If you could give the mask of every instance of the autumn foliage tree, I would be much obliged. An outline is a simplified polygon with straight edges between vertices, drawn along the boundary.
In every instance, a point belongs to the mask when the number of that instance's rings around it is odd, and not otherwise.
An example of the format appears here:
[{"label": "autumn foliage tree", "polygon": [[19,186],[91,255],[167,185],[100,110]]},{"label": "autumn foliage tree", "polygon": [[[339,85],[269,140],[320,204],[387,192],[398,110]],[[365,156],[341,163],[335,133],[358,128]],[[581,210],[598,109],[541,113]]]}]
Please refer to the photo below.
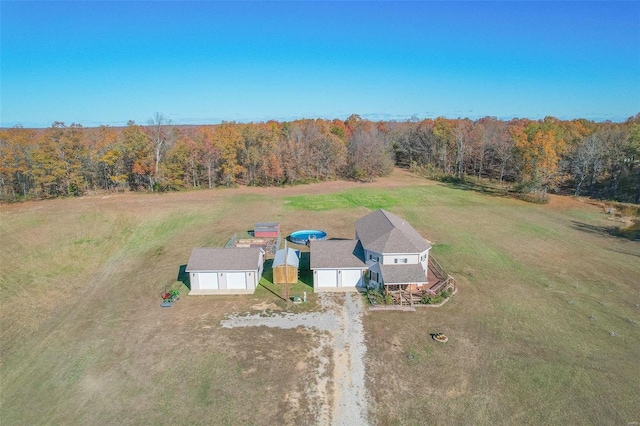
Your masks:
[{"label": "autumn foliage tree", "polygon": [[369,181],[389,173],[393,165],[412,169],[434,179],[487,179],[542,196],[555,187],[576,194],[640,203],[640,114],[620,123],[597,123],[582,119],[566,121],[547,116],[541,120],[515,119],[506,122],[490,116],[475,120],[438,118],[421,120],[415,117],[405,121],[374,122],[353,114],[345,120],[303,119],[289,122],[243,123],[225,122],[218,125],[196,126],[173,125],[163,114],[157,114],[144,126],[131,121],[123,128],[108,127],[88,128],[56,122],[47,129],[0,128],[0,197],[3,201],[81,195],[90,190],[130,190],[163,191],[238,185],[284,185],[331,179],[351,179]]},{"label": "autumn foliage tree", "polygon": [[220,148],[220,167],[221,179],[225,186],[230,186],[236,183],[237,179],[247,170],[239,161],[240,154],[244,146],[242,138],[237,126],[233,123],[226,122],[216,127],[213,137],[215,145]]},{"label": "autumn foliage tree", "polygon": [[153,149],[151,142],[141,126],[130,120],[122,133],[122,139],[121,143],[124,165],[124,170],[128,177],[128,184],[133,189],[145,188],[152,191],[154,187],[154,169],[155,161]]},{"label": "autumn foliage tree", "polygon": [[564,139],[556,137],[555,131],[541,128],[535,123],[531,123],[525,127],[517,126],[511,128],[511,134],[514,140],[515,150],[520,168],[520,179],[522,187],[538,192],[545,198],[549,187],[553,185],[558,177],[558,164],[565,147]]}]

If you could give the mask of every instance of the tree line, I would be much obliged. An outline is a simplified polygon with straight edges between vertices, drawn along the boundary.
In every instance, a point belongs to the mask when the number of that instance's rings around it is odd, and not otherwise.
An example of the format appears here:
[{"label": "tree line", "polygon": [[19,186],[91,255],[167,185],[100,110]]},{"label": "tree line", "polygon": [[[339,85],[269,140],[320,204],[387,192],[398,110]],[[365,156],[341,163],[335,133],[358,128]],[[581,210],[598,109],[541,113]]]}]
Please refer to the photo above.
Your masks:
[{"label": "tree line", "polygon": [[394,165],[409,168],[437,179],[489,178],[511,185],[515,190],[545,198],[547,191],[561,189],[572,193],[640,204],[640,113],[621,123],[588,121],[584,119],[564,120],[548,117],[541,120],[515,119],[506,121],[491,117],[475,120],[442,118],[419,120],[373,122],[354,115],[345,120],[305,119],[288,122],[245,123],[225,122],[218,125],[186,126],[174,125],[162,114],[157,113],[144,126],[131,121],[123,129],[105,126],[90,128],[56,122],[47,129],[5,128],[0,130],[0,197],[4,201],[78,195],[97,190],[165,191],[238,185],[275,186],[333,179],[350,179],[369,181],[389,173]]}]

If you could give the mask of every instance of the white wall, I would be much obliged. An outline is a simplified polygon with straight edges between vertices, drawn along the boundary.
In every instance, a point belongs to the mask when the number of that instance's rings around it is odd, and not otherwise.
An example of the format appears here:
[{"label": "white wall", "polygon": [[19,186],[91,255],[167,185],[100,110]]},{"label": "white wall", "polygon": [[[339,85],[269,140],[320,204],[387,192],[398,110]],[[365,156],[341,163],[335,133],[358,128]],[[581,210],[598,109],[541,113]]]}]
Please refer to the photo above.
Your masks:
[{"label": "white wall", "polygon": [[384,254],[382,258],[382,265],[398,265],[405,264],[400,262],[396,263],[396,259],[407,259],[406,264],[415,264],[421,263],[423,270],[427,270],[428,261],[428,257],[429,249],[419,254],[414,253],[402,254]]},{"label": "white wall", "polygon": [[[189,294],[195,295],[216,294],[251,294],[255,292],[256,285],[260,278],[258,271],[239,271],[235,272],[190,272],[190,290]],[[229,288],[228,281],[229,273],[233,277],[231,281],[237,284],[230,286],[235,288]],[[217,282],[217,287],[211,284]],[[242,286],[238,285],[242,282],[244,283]]]},{"label": "white wall", "polygon": [[427,249],[425,252],[421,253],[420,258],[420,263],[422,264],[423,270],[425,270],[426,271],[428,267],[428,262],[429,250],[431,249]]},{"label": "white wall", "polygon": [[[416,264],[420,263],[420,254],[384,254],[382,260],[382,265],[391,265],[412,264]],[[406,259],[406,262],[401,262],[399,261]],[[398,262],[395,261],[398,260]]]}]

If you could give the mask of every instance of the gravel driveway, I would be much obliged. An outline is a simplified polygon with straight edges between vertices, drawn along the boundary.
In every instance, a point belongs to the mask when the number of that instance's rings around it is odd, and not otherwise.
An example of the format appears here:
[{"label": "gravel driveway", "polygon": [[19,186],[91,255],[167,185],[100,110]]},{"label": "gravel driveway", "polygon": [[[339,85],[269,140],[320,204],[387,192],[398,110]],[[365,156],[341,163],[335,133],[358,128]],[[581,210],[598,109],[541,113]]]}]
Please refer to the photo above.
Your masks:
[{"label": "gravel driveway", "polygon": [[[323,293],[318,297],[323,311],[295,314],[289,313],[275,314],[271,316],[251,315],[231,315],[221,321],[221,327],[226,328],[262,326],[286,329],[302,327],[321,332],[316,334],[316,347],[313,354],[321,362],[313,386],[315,398],[322,403],[318,409],[318,424],[342,426],[346,425],[355,426],[367,424],[367,409],[368,397],[365,386],[365,378],[364,357],[366,353],[362,323],[363,306],[361,296],[356,293]],[[333,361],[333,372],[328,372],[331,361]],[[326,353],[331,353],[331,359],[327,358]],[[331,381],[332,386],[328,386],[328,377]]]}]

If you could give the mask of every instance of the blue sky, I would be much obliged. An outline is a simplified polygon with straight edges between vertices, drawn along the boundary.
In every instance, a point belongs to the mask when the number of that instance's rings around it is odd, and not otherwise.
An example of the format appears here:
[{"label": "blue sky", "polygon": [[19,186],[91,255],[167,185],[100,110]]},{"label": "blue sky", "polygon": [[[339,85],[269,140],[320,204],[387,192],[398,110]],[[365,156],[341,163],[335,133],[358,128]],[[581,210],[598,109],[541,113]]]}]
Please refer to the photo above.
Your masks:
[{"label": "blue sky", "polygon": [[580,118],[621,121],[640,112],[640,2],[184,2],[16,2],[0,2],[0,126],[48,127],[54,120],[91,126],[103,124],[117,126],[132,120],[145,124],[155,111],[163,113],[175,123],[198,124],[238,121],[292,120],[298,118],[345,118],[351,114],[377,120],[438,117],[526,117],[535,119],[550,115],[563,119]]}]

